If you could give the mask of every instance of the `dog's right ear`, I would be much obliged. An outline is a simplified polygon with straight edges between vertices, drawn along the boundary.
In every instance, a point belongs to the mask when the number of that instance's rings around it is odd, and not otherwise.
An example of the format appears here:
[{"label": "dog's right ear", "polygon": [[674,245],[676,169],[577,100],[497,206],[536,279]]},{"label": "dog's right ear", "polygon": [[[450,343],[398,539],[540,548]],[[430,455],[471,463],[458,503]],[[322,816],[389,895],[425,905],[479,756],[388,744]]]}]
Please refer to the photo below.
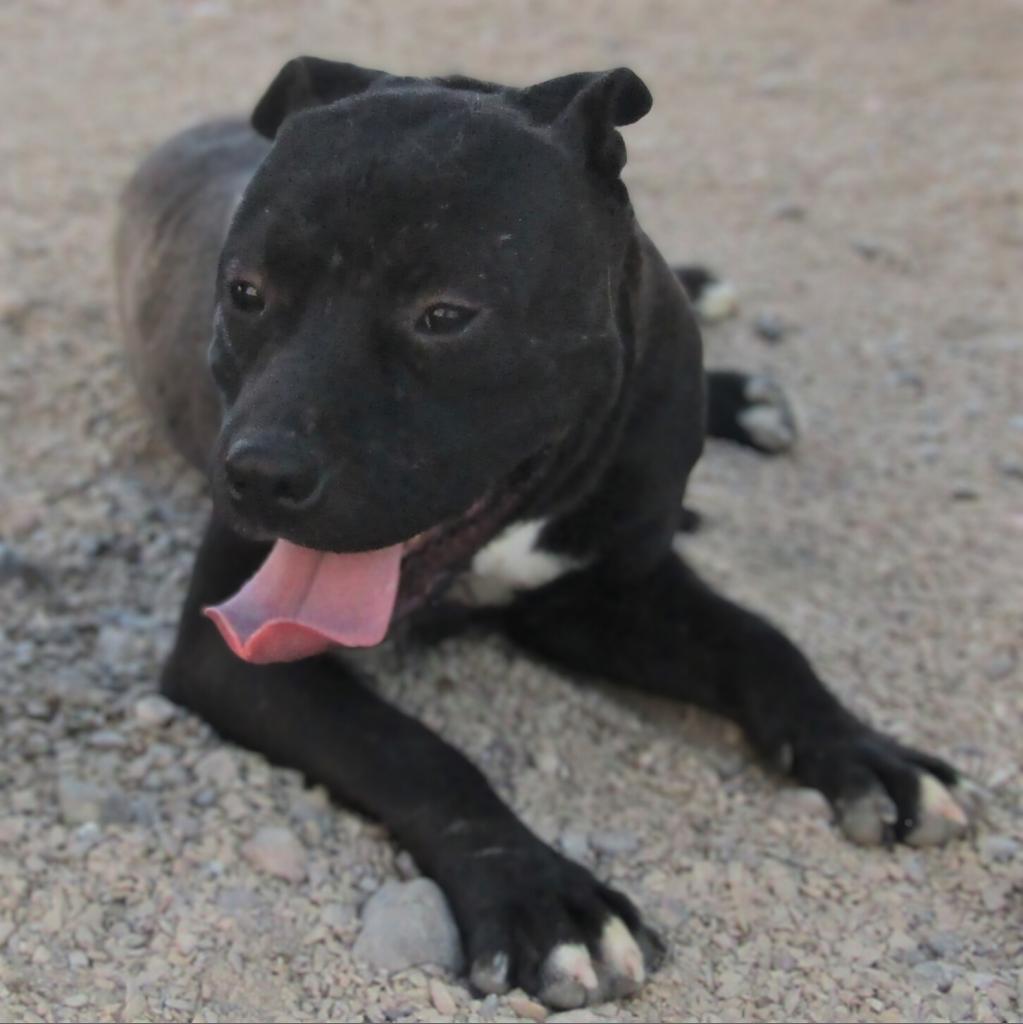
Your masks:
[{"label": "dog's right ear", "polygon": [[373,82],[385,76],[385,72],[364,68],[348,63],[338,62],[303,55],[288,61],[282,68],[257,104],[250,119],[253,129],[268,139],[274,139],[282,123],[288,116],[303,109],[324,104],[365,91]]}]

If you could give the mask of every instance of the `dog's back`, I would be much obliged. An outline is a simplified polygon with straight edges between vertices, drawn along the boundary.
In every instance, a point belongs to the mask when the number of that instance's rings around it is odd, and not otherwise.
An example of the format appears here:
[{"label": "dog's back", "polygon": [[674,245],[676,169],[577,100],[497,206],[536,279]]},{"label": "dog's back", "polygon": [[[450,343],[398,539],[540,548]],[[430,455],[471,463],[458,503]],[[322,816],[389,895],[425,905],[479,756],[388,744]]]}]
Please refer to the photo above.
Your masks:
[{"label": "dog's back", "polygon": [[205,365],[212,321],[218,257],[228,223],[245,185],[269,147],[243,120],[223,120],[200,125],[174,136],[150,155],[134,175],[123,193],[115,243],[115,276],[117,283],[117,307],[131,368],[144,399],[177,448],[196,466],[203,466],[219,419],[217,399]]}]

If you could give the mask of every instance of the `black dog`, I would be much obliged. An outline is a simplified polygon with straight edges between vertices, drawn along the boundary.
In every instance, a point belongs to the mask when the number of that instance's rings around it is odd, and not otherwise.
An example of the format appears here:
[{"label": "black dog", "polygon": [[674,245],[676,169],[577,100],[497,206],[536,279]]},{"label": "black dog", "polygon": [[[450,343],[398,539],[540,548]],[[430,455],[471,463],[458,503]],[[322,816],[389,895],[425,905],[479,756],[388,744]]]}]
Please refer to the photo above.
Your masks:
[{"label": "black dog", "polygon": [[354,671],[322,655],[327,647],[376,644],[398,623],[416,622],[440,607],[476,609],[528,650],[567,668],[701,705],[735,719],[766,761],[827,795],[846,834],[858,842],[941,843],[968,827],[953,768],[874,731],[840,706],[799,651],[777,629],[710,590],[673,551],[687,478],[702,450],[705,430],[770,448],[743,420],[761,394],[743,374],[703,374],[700,337],[684,289],[636,222],[620,175],[626,152],[618,130],[648,113],[651,94],[630,70],[575,74],[521,90],[459,78],[422,81],[305,57],[287,64],[256,108],[251,122],[202,125],[170,141],[143,166],[127,190],[118,246],[121,315],[142,392],[182,452],[211,475],[215,511],[200,551],[162,689],[230,737],[325,784],[335,796],[382,820],[447,894],[464,938],[473,986],[488,993],[519,985],[555,1006],[573,1006],[629,993],[657,963],[662,947],[630,902],[533,836],[460,753],[365,688]]}]

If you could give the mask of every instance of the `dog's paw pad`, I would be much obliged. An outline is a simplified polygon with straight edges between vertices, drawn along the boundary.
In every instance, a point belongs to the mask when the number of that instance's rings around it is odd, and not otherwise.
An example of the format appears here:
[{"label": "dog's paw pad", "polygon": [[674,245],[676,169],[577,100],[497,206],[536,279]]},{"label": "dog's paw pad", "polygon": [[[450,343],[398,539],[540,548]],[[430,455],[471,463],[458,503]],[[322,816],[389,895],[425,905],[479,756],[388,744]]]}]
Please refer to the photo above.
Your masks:
[{"label": "dog's paw pad", "polygon": [[749,377],[745,384],[744,395],[747,405],[736,413],[736,420],[754,446],[765,452],[778,453],[792,449],[798,437],[798,428],[793,408],[781,386],[770,377],[757,375]]},{"label": "dog's paw pad", "polygon": [[966,811],[955,798],[950,790],[929,773],[921,772],[917,815],[912,824],[908,823],[904,841],[911,846],[926,846],[941,845],[967,834],[971,821]]},{"label": "dog's paw pad", "polygon": [[564,943],[554,948],[542,966],[539,994],[541,1000],[549,1006],[560,1008],[575,1008],[597,1001],[600,985],[592,957],[583,943]]}]

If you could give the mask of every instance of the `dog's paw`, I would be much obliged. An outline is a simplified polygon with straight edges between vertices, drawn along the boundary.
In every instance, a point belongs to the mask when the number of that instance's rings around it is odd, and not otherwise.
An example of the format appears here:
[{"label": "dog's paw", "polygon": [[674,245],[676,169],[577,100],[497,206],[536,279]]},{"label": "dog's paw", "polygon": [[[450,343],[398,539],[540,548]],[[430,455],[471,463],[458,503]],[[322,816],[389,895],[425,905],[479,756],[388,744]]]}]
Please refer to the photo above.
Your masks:
[{"label": "dog's paw", "polygon": [[740,430],[744,432],[750,445],[761,451],[774,454],[787,451],[793,447],[798,437],[798,430],[793,409],[784,391],[776,381],[767,376],[755,375],[747,379],[743,392],[745,407],[737,410],[737,420]]},{"label": "dog's paw", "polygon": [[573,1009],[631,995],[662,962],[665,948],[661,939],[644,923],[626,896],[598,882],[588,871],[538,842],[525,848],[510,848],[472,859],[466,866],[451,896],[466,944],[470,983],[482,994],[501,993],[517,985],[554,1009]]},{"label": "dog's paw", "polygon": [[884,736],[865,729],[859,734],[827,744],[813,745],[799,752],[793,770],[802,780],[820,789],[831,801],[839,827],[848,839],[860,845],[891,845],[897,842],[919,847],[941,845],[966,835],[980,810],[979,790],[961,778],[956,770],[942,760],[904,746]]},{"label": "dog's paw", "polygon": [[715,370],[708,373],[708,432],[711,436],[728,439],[769,454],[777,454],[791,450],[798,438],[798,426],[792,405],[781,386],[773,378],[763,375],[752,375],[734,371]]},{"label": "dog's paw", "polygon": [[705,267],[698,265],[677,266],[674,270],[676,276],[683,286],[693,307],[701,321],[709,323],[725,319],[736,314],[739,306],[738,293],[734,285],[729,281],[719,278],[717,274]]}]

